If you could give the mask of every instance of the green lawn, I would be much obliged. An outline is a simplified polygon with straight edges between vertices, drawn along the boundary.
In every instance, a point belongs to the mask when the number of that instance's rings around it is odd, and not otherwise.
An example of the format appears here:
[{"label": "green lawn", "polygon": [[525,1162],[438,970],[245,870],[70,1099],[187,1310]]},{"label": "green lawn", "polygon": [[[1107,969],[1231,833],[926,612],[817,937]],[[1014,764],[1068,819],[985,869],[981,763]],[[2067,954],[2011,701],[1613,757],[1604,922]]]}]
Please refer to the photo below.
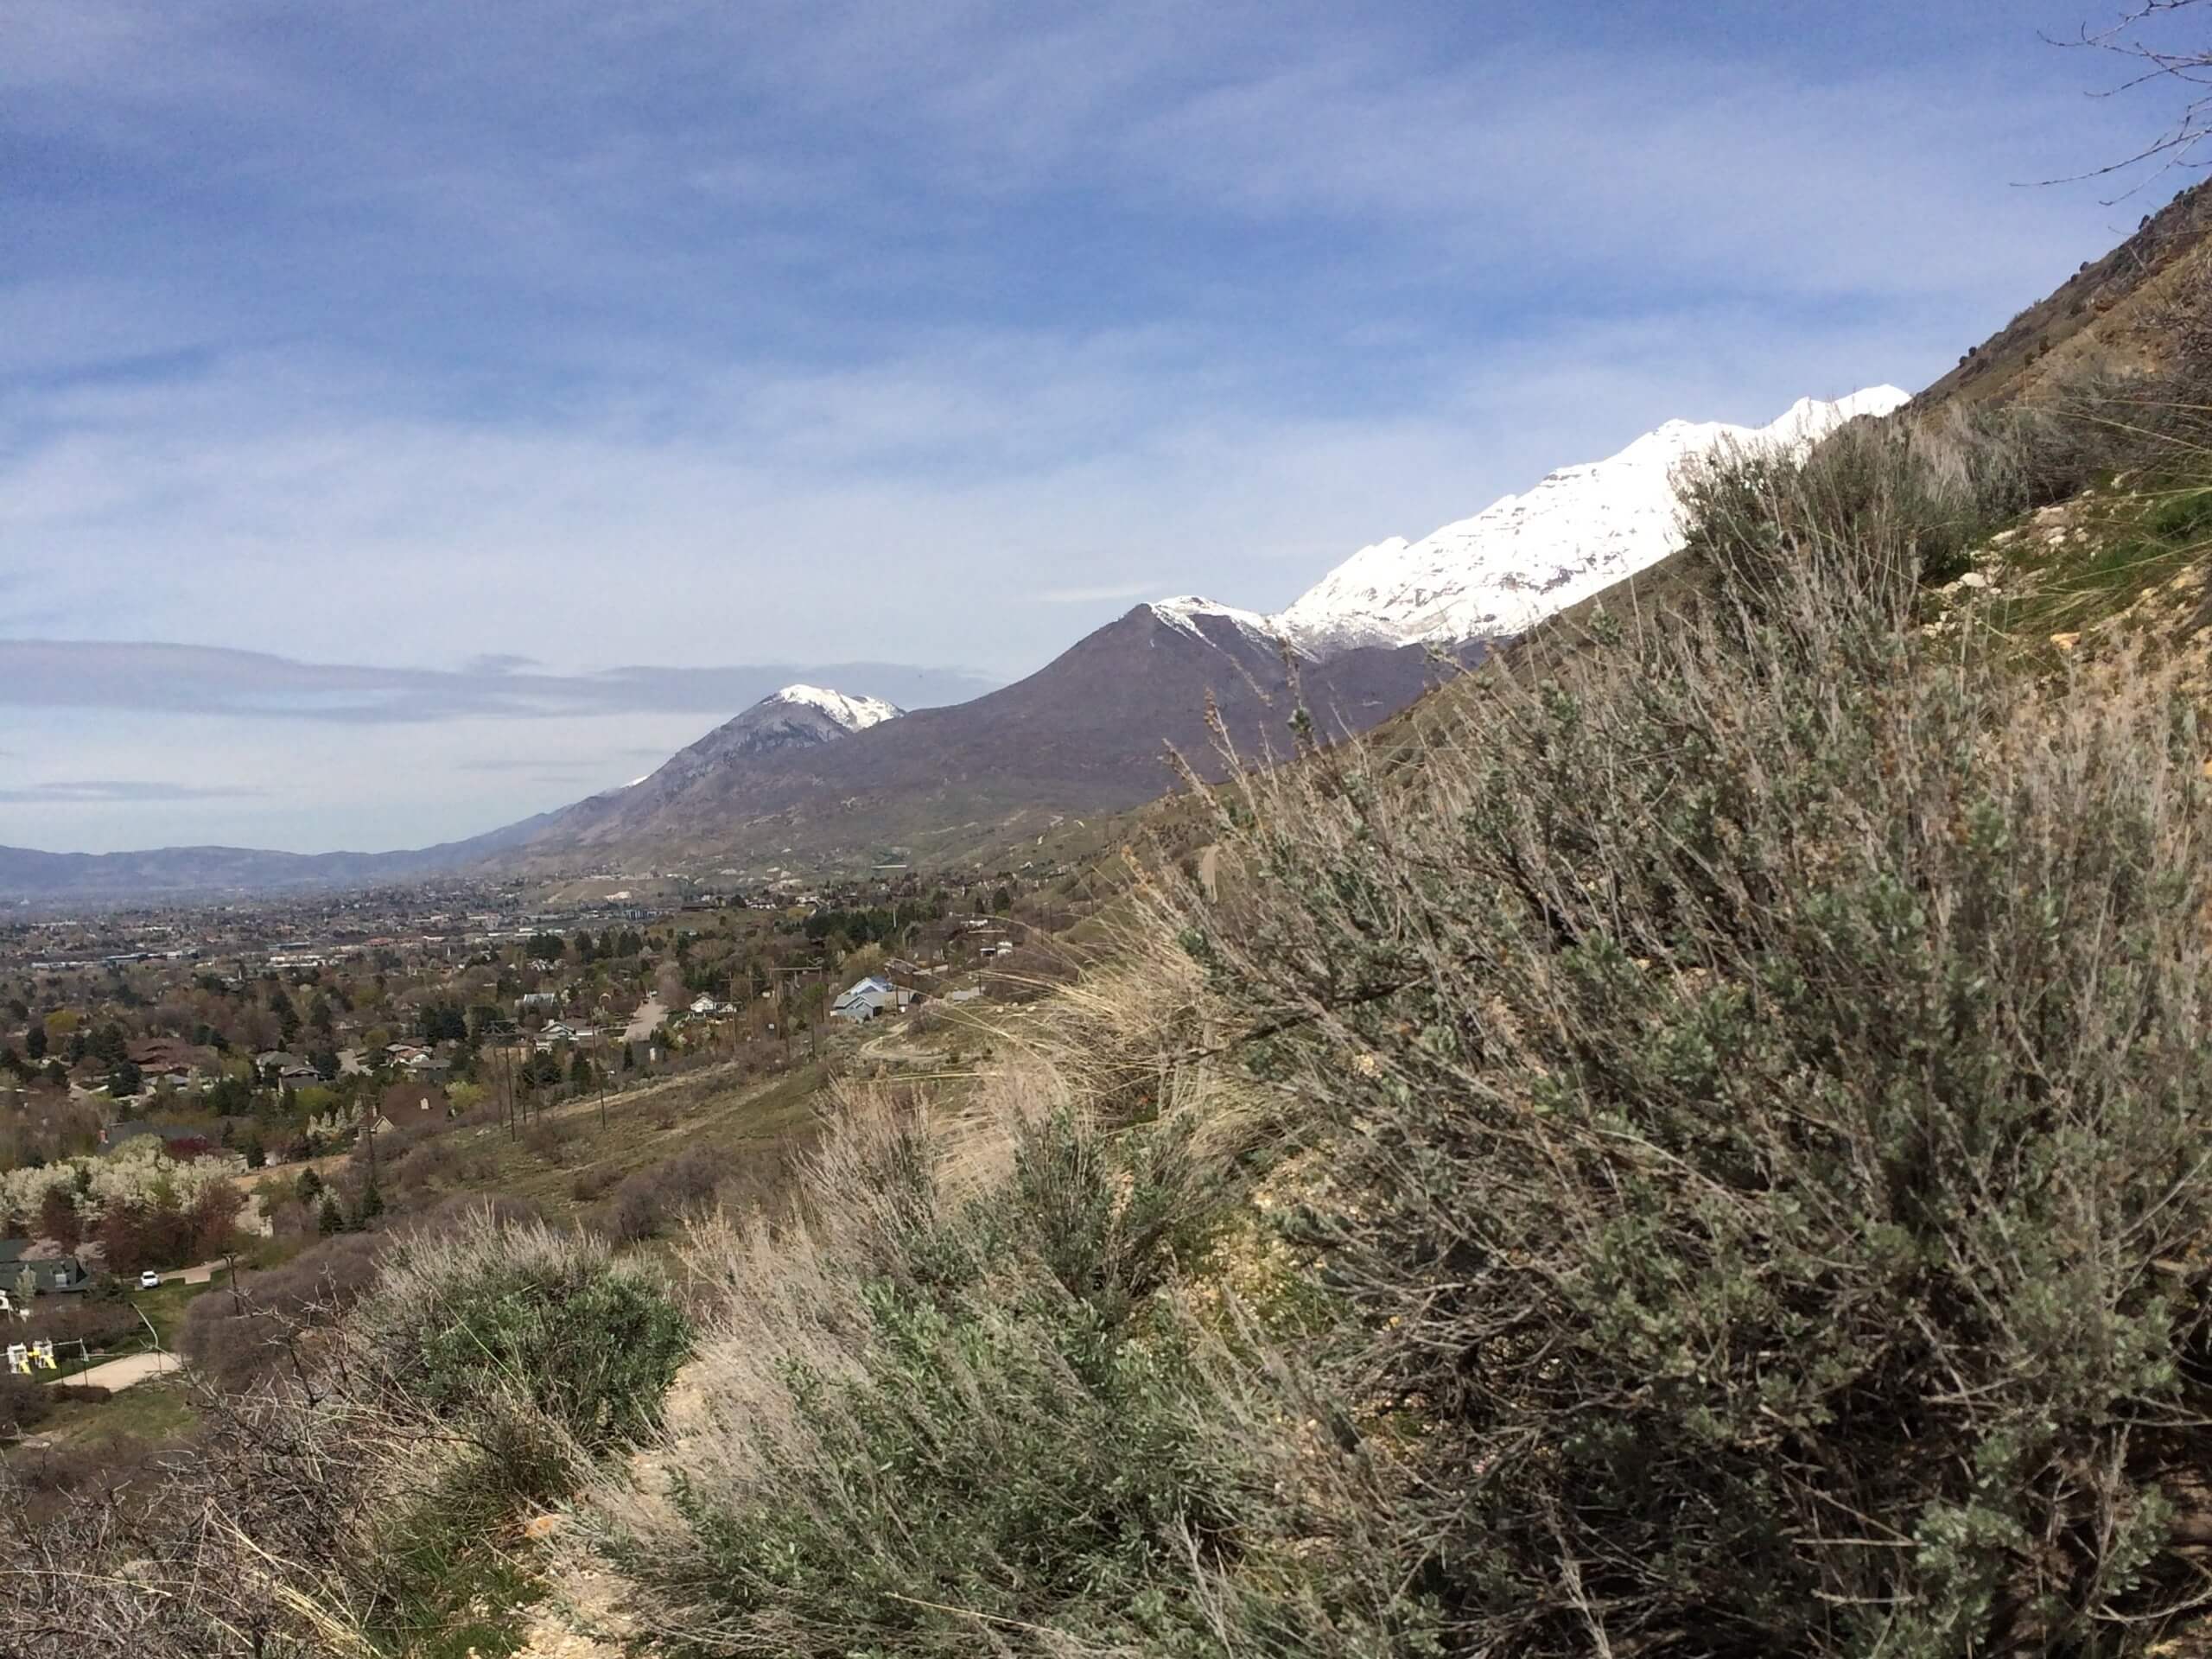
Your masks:
[{"label": "green lawn", "polygon": [[104,1446],[128,1440],[154,1445],[174,1439],[193,1425],[197,1414],[188,1384],[174,1376],[150,1380],[116,1393],[106,1402],[56,1401],[50,1415],[36,1427],[36,1434],[82,1446]]},{"label": "green lawn", "polygon": [[158,1290],[130,1289],[124,1298],[144,1317],[132,1338],[96,1352],[79,1362],[72,1348],[62,1352],[63,1370],[54,1380],[67,1381],[87,1366],[123,1356],[148,1351],[156,1341],[163,1351],[173,1351],[189,1304],[198,1296],[228,1284],[228,1272],[218,1270],[210,1283],[188,1285],[179,1282],[164,1283]]},{"label": "green lawn", "polygon": [[202,1294],[227,1283],[227,1273],[219,1269],[209,1284],[187,1285],[178,1282],[164,1283],[158,1290],[131,1290],[128,1298],[155,1329],[162,1350],[172,1350],[190,1302]]}]

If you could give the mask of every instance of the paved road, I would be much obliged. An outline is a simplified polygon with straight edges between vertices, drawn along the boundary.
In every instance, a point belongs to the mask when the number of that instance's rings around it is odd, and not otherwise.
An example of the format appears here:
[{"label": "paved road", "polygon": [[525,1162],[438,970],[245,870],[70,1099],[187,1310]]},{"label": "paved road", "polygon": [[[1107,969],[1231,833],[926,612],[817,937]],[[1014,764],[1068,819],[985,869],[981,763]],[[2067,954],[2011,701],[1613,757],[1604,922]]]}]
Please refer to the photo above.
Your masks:
[{"label": "paved road", "polygon": [[60,1380],[73,1383],[103,1386],[111,1389],[123,1389],[152,1376],[168,1374],[181,1369],[181,1362],[175,1353],[164,1351],[143,1353],[100,1363],[79,1374]]}]

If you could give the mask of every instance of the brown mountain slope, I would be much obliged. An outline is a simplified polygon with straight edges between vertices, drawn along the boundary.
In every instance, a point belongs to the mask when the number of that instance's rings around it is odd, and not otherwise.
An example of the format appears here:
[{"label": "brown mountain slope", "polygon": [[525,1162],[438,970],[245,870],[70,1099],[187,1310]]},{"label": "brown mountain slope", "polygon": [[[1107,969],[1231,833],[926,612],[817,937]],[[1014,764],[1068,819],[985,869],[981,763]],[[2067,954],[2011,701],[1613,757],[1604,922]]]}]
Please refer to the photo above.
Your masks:
[{"label": "brown mountain slope", "polygon": [[[1039,828],[1058,815],[1119,810],[1155,798],[1173,785],[1171,747],[1208,772],[1220,770],[1207,709],[1217,708],[1241,754],[1289,750],[1290,676],[1275,645],[1224,617],[1201,615],[1185,626],[1140,605],[1022,681],[961,705],[919,710],[831,742],[737,758],[586,802],[551,817],[531,840],[518,861],[539,866],[620,855],[711,854],[742,860],[796,853],[831,860],[906,844],[943,852],[968,843],[979,847]],[[1422,649],[1351,651],[1322,664],[1300,663],[1299,693],[1321,731],[1363,730],[1409,703],[1431,683],[1434,670]]]},{"label": "brown mountain slope", "polygon": [[2183,191],[2158,212],[2143,219],[2136,232],[2103,257],[2088,264],[2051,294],[2024,309],[1914,400],[1916,410],[1943,402],[1999,403],[2035,397],[2091,374],[2133,374],[2165,366],[2173,345],[2177,315],[2201,315],[2212,279],[2212,181]]}]

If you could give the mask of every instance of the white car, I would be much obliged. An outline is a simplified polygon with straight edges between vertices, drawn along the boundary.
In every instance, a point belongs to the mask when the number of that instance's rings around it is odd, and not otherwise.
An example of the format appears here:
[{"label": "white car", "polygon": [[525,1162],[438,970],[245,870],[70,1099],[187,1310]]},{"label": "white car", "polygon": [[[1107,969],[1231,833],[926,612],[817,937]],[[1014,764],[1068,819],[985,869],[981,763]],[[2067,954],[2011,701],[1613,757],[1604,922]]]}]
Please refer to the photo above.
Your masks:
[{"label": "white car", "polygon": [[157,1270],[147,1269],[141,1272],[138,1281],[140,1289],[155,1289],[160,1287],[162,1282],[162,1275]]}]

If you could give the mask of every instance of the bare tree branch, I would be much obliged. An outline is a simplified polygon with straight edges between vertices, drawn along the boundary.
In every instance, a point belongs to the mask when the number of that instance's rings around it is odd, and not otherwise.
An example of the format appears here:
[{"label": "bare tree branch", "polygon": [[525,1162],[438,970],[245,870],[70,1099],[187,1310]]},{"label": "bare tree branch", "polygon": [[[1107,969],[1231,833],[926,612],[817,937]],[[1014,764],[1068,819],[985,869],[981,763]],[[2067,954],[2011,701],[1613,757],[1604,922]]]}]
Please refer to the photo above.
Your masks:
[{"label": "bare tree branch", "polygon": [[2212,163],[2198,155],[2212,137],[2212,29],[2206,29],[2194,40],[2181,43],[2165,32],[2177,26],[2171,21],[2205,3],[2205,0],[2137,0],[2112,23],[2101,29],[2084,25],[2075,37],[2041,36],[2051,45],[2113,54],[2130,66],[2123,79],[2092,96],[2107,99],[2149,88],[2177,87],[2183,103],[2158,137],[2125,157],[2084,172],[2037,182],[2056,183],[2118,175],[2151,162],[2158,163],[2152,172],[2107,203],[2125,200],[2172,168],[2199,168]]}]

